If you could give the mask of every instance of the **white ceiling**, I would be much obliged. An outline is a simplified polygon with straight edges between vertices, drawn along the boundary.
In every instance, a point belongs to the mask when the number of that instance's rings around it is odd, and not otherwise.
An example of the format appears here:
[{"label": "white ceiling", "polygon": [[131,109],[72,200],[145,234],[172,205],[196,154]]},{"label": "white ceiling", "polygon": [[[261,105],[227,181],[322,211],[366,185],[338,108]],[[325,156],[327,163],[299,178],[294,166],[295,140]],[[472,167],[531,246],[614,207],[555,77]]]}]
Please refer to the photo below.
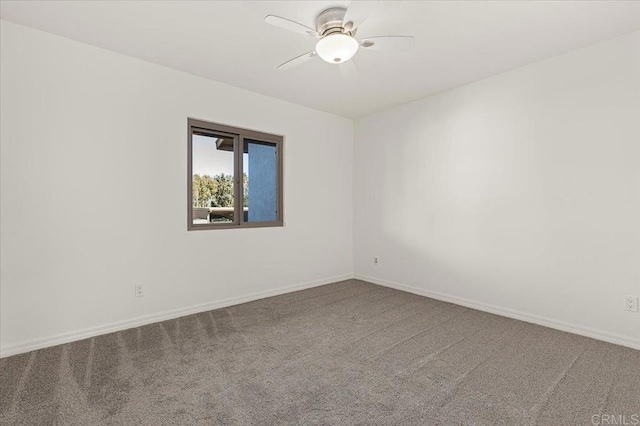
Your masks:
[{"label": "white ceiling", "polygon": [[4,19],[155,63],[346,117],[358,117],[535,62],[571,50],[640,29],[640,1],[382,1],[372,16],[359,28],[358,36],[387,35],[412,35],[416,37],[416,48],[410,53],[359,51],[354,59],[359,71],[357,80],[346,80],[335,66],[316,58],[292,70],[280,71],[275,68],[281,63],[314,48],[314,39],[267,25],[263,20],[266,14],[280,15],[314,27],[314,16],[327,7],[349,5],[347,1],[5,1],[0,1],[0,16]]}]

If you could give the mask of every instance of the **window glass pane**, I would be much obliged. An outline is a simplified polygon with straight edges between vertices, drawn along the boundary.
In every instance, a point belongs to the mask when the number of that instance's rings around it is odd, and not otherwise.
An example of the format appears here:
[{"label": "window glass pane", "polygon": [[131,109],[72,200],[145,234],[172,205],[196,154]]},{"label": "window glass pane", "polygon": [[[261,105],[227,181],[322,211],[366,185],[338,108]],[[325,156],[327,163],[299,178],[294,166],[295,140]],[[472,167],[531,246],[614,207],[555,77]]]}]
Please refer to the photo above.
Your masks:
[{"label": "window glass pane", "polygon": [[244,221],[249,222],[269,222],[276,221],[278,217],[277,171],[277,153],[275,144],[245,139],[243,152],[243,167]]},{"label": "window glass pane", "polygon": [[218,137],[194,132],[192,139],[192,193],[193,213],[192,218],[193,224],[222,224],[234,222],[234,142],[233,138],[222,136]]}]

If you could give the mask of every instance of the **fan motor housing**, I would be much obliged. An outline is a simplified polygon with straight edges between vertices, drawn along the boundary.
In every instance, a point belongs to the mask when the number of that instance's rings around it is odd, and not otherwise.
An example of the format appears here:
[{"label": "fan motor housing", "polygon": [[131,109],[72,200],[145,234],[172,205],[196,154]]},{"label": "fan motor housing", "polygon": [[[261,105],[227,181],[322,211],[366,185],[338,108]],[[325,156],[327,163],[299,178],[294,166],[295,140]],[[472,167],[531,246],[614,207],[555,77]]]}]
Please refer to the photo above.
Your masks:
[{"label": "fan motor housing", "polygon": [[338,7],[334,7],[322,11],[318,16],[316,20],[316,31],[323,37],[335,33],[342,33],[350,35],[354,33],[345,31],[343,24],[343,20],[346,12],[346,8]]}]

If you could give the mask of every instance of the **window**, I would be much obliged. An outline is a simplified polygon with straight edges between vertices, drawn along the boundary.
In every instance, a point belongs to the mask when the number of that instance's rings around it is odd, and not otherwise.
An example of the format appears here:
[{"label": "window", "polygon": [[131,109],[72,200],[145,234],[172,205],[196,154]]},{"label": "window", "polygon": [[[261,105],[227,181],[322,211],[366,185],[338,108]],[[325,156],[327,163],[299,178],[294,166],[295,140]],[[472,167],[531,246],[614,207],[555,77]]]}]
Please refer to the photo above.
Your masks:
[{"label": "window", "polygon": [[282,147],[283,137],[279,136],[192,119],[188,119],[188,230],[283,226],[282,178]]}]

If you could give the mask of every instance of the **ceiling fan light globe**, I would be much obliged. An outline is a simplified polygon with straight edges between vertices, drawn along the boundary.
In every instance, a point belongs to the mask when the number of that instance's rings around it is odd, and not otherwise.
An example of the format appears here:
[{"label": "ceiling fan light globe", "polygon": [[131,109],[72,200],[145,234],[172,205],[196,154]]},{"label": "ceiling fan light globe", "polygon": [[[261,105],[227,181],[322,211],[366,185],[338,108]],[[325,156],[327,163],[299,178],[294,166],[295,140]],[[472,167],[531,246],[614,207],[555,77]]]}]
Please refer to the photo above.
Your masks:
[{"label": "ceiling fan light globe", "polygon": [[359,44],[353,37],[345,34],[331,34],[319,40],[316,45],[316,52],[324,61],[335,64],[345,62],[352,58],[358,50]]}]

